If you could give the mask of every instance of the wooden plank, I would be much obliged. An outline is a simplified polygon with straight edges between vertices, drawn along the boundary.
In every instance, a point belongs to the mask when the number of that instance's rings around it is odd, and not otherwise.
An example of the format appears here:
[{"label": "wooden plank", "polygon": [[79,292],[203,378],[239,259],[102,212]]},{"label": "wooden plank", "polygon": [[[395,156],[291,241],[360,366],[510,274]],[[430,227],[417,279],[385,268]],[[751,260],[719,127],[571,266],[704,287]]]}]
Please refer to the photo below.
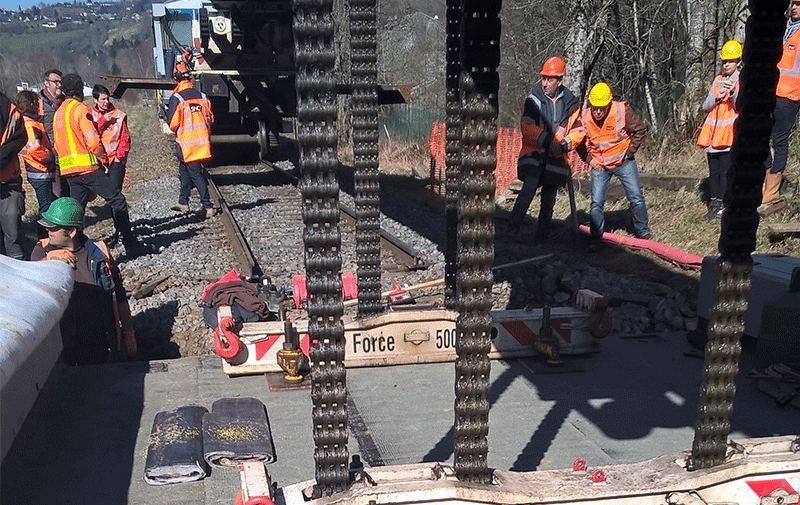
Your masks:
[{"label": "wooden plank", "polygon": [[677,191],[681,189],[694,190],[699,186],[704,177],[688,175],[667,175],[643,173],[640,172],[639,177],[641,185],[644,187],[667,189]]},{"label": "wooden plank", "polygon": [[800,234],[800,223],[770,223],[766,225],[769,237],[780,237],[784,235]]}]

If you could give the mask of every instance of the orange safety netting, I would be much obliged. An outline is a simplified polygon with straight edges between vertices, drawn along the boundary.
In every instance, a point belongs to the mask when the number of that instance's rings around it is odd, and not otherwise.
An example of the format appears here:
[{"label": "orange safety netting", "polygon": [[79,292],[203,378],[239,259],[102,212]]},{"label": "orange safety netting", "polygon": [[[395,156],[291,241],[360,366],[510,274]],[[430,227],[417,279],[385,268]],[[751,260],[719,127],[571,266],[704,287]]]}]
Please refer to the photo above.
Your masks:
[{"label": "orange safety netting", "polygon": [[[495,170],[496,186],[495,195],[501,195],[516,178],[516,169],[518,156],[521,148],[522,138],[519,128],[501,127],[498,130],[498,137],[496,150],[497,156],[497,162]],[[430,140],[430,191],[431,197],[444,195],[446,127],[444,122],[433,122]],[[567,154],[573,176],[588,170],[588,166],[578,155],[574,150]]]}]

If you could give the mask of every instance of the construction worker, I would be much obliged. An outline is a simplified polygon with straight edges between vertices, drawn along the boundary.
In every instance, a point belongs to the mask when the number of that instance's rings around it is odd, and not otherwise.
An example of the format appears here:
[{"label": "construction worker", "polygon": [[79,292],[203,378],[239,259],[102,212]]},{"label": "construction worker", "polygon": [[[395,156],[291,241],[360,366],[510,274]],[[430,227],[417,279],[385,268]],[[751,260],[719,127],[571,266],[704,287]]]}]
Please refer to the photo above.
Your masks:
[{"label": "construction worker", "polygon": [[780,194],[780,186],[788,157],[789,137],[800,108],[800,0],[791,0],[790,13],[783,38],[783,50],[782,57],[777,66],[780,74],[776,92],[776,103],[773,114],[772,144],[774,155],[769,156],[765,162],[766,173],[762,191],[762,201],[758,209],[759,214],[765,216],[781,210],[787,206]]},{"label": "construction worker", "polygon": [[134,357],[138,351],[130,310],[118,267],[104,242],[91,240],[83,233],[84,223],[84,207],[75,198],[63,197],[52,203],[39,222],[48,232],[48,238],[40,240],[31,252],[31,260],[61,260],[71,265],[75,270],[75,281],[68,305],[60,321],[60,329],[63,345],[62,357],[68,365],[103,363],[120,356],[123,348],[128,357]]},{"label": "construction worker", "polygon": [[651,239],[651,233],[645,201],[639,180],[637,164],[634,156],[645,137],[646,126],[625,101],[614,100],[609,86],[602,81],[593,86],[589,95],[590,108],[582,110],[564,141],[565,152],[585,141],[590,157],[589,165],[591,169],[590,250],[595,251],[601,249],[604,226],[604,206],[608,184],[612,175],[616,175],[622,184],[631,206],[635,236],[642,239]]},{"label": "construction worker", "polygon": [[204,219],[213,216],[215,212],[210,198],[206,176],[202,163],[211,159],[210,138],[210,127],[214,120],[210,102],[204,94],[195,89],[190,78],[189,67],[184,63],[178,63],[173,72],[173,77],[177,82],[170,99],[166,119],[170,129],[176,133],[176,153],[179,163],[180,195],[178,203],[172,206],[171,210],[189,212],[189,199],[192,186],[197,189],[203,209]]},{"label": "construction worker", "polygon": [[578,100],[571,91],[562,85],[566,69],[565,63],[560,57],[554,56],[544,62],[541,72],[541,79],[524,102],[521,120],[522,144],[517,170],[518,178],[523,181],[523,186],[512,210],[508,227],[508,235],[515,236],[519,234],[521,224],[537,189],[541,187],[541,202],[534,243],[539,244],[546,242],[549,231],[557,190],[567,183],[570,169],[563,154],[561,142],[566,134],[570,117],[579,106]]},{"label": "construction worker", "polygon": [[[44,83],[42,91],[40,92],[39,107],[39,113],[51,144],[54,140],[53,125],[53,119],[56,111],[64,100],[64,96],[62,92],[62,72],[56,69],[52,69],[44,72]],[[67,183],[61,177],[57,169],[53,186],[53,192],[56,197],[65,196],[69,196],[69,188]],[[57,167],[58,160],[57,156],[55,162]]]},{"label": "construction worker", "polygon": [[84,208],[88,202],[91,191],[100,196],[111,206],[114,225],[121,236],[127,255],[130,257],[153,251],[150,247],[139,244],[132,232],[126,199],[106,174],[103,168],[108,162],[106,152],[101,142],[100,135],[91,119],[92,115],[88,107],[82,103],[84,83],[82,78],[76,74],[67,74],[62,77],[62,90],[65,96],[65,100],[56,112],[54,119],[54,145],[58,155],[60,175],[68,181],[71,194]]},{"label": "construction worker", "polygon": [[105,86],[98,84],[93,87],[94,106],[91,110],[93,119],[98,129],[109,163],[107,173],[116,187],[121,190],[126,171],[126,164],[131,145],[130,133],[127,124],[127,114],[114,106],[110,99],[110,92]]},{"label": "construction worker", "polygon": [[[52,202],[57,198],[53,191],[56,169],[54,151],[41,117],[38,113],[38,98],[35,92],[24,90],[18,93],[15,98],[15,103],[18,109],[23,115],[27,137],[27,144],[20,153],[20,157],[24,165],[28,181],[33,188],[37,198],[39,210],[38,219],[47,210]],[[39,225],[38,236],[43,239],[47,236],[46,230]]]},{"label": "construction worker", "polygon": [[18,154],[25,146],[27,138],[22,115],[17,109],[14,103],[4,94],[0,92],[0,252],[12,258],[24,259],[21,243],[21,217],[24,212],[24,194],[22,188],[22,178]]},{"label": "construction worker", "polygon": [[735,104],[739,91],[739,67],[742,55],[742,46],[737,40],[730,40],[724,44],[720,54],[722,62],[722,72],[715,77],[708,94],[702,106],[707,115],[697,140],[697,145],[704,148],[707,155],[709,170],[709,191],[710,201],[705,219],[709,222],[720,219],[724,210],[724,197],[727,185],[727,174],[732,162],[731,149],[734,137],[734,121],[738,115]]},{"label": "construction worker", "polygon": [[[127,122],[127,114],[114,106],[110,99],[110,91],[104,86],[98,83],[93,89],[94,106],[91,110],[93,119],[97,127],[108,158],[107,174],[116,188],[121,192],[126,173],[127,158],[131,145],[131,140]],[[111,240],[114,244],[121,238],[117,231]]]}]

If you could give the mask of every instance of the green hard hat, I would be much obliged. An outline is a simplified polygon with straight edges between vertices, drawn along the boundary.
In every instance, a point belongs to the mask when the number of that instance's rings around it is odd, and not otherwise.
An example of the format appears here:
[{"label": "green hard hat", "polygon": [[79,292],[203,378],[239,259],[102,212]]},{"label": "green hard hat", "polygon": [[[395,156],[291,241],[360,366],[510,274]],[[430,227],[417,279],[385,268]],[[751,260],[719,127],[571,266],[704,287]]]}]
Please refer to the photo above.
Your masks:
[{"label": "green hard hat", "polygon": [[62,197],[55,200],[46,211],[42,214],[42,218],[37,222],[41,225],[46,228],[67,227],[84,228],[84,209],[76,199],[69,197]]}]

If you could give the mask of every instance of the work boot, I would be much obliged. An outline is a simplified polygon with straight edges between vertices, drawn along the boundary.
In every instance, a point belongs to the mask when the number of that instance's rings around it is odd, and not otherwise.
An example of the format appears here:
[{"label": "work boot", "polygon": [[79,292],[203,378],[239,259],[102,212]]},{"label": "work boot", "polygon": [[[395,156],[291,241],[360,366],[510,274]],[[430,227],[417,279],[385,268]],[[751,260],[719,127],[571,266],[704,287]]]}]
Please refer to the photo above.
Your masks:
[{"label": "work boot", "polygon": [[170,208],[171,210],[180,212],[185,213],[189,211],[189,207],[190,206],[178,203],[173,205]]},{"label": "work boot", "polygon": [[208,219],[214,216],[216,212],[216,210],[212,207],[208,207],[210,208],[205,208],[202,215],[204,219]]},{"label": "work boot", "polygon": [[709,201],[708,211],[704,218],[708,223],[712,222],[717,219],[720,212],[722,208],[722,200],[717,198],[712,198],[710,202]]},{"label": "work boot", "polygon": [[762,200],[761,205],[763,206],[775,203],[780,200],[780,193],[779,191],[782,179],[782,173],[773,174],[767,171],[762,190]]},{"label": "work boot", "polygon": [[114,248],[118,245],[121,239],[121,234],[119,230],[115,230],[113,234],[110,236],[106,242],[109,248],[113,249]]}]

